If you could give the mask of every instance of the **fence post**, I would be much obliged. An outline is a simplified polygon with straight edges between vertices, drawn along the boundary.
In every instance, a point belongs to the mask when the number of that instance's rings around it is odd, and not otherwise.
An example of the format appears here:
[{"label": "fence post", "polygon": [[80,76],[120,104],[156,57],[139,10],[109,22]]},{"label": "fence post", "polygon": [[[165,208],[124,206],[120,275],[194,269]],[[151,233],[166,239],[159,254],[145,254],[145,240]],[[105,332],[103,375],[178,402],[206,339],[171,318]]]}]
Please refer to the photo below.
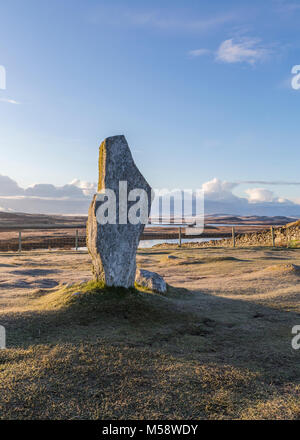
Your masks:
[{"label": "fence post", "polygon": [[75,241],[75,250],[78,251],[78,230],[76,230]]},{"label": "fence post", "polygon": [[19,231],[19,235],[18,246],[18,252],[20,253],[22,250],[22,237],[21,233],[22,235],[21,231]]},{"label": "fence post", "polygon": [[235,229],[236,228],[232,227],[232,244],[234,249],[236,244],[235,239]]},{"label": "fence post", "polygon": [[181,227],[179,227],[179,246],[180,248],[182,243],[181,232]]},{"label": "fence post", "polygon": [[274,228],[275,227],[271,226],[271,230],[272,244],[273,249],[275,246],[275,239],[274,232]]}]

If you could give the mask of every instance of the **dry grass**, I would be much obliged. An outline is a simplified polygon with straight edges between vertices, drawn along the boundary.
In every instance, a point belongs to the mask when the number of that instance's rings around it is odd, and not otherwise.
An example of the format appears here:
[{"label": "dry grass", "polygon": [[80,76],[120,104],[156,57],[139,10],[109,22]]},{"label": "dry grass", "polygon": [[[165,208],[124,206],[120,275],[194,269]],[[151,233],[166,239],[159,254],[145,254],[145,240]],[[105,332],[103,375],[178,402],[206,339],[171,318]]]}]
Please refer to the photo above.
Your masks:
[{"label": "dry grass", "polygon": [[164,297],[141,289],[108,289],[101,285],[90,282],[90,262],[87,254],[67,252],[31,252],[18,256],[14,254],[0,256],[0,323],[6,327],[8,350],[0,350],[0,419],[159,419],[253,419],[296,419],[300,418],[300,352],[291,349],[291,328],[300,323],[299,315],[300,309],[300,250],[242,249],[178,249],[172,247],[164,249],[140,250],[137,263],[147,269],[161,273],[172,287]]}]

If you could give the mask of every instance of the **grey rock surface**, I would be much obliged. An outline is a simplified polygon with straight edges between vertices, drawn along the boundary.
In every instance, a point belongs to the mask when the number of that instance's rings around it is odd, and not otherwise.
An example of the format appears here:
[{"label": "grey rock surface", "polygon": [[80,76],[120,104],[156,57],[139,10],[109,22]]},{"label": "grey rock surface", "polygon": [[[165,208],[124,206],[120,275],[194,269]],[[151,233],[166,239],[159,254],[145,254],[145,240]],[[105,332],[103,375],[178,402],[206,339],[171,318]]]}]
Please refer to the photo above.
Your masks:
[{"label": "grey rock surface", "polygon": [[142,223],[134,224],[120,224],[119,215],[127,218],[129,209],[137,202],[129,201],[127,207],[119,205],[119,201],[124,199],[119,192],[119,182],[127,182],[127,196],[132,189],[145,189],[148,198],[147,219],[150,213],[151,203],[151,188],[134,163],[128,144],[124,136],[113,136],[105,139],[100,146],[99,157],[99,174],[98,193],[107,189],[113,190],[116,195],[116,224],[98,224],[96,216],[97,210],[103,202],[99,201],[99,196],[95,195],[90,206],[87,225],[87,243],[89,252],[92,258],[94,279],[104,281],[106,285],[113,286],[130,287],[134,285],[136,270],[136,253],[140,237],[146,225]]},{"label": "grey rock surface", "polygon": [[148,288],[156,292],[161,293],[165,293],[167,290],[167,285],[163,277],[156,273],[142,269],[138,269],[136,273],[136,277],[135,280],[138,285]]}]

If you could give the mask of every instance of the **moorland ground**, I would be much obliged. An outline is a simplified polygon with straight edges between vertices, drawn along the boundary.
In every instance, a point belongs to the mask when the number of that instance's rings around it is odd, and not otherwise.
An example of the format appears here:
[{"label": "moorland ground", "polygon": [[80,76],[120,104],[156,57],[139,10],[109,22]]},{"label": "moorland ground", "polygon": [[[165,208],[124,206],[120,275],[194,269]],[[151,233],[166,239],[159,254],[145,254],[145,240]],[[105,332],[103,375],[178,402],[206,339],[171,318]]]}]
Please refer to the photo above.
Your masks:
[{"label": "moorland ground", "polygon": [[91,282],[91,262],[88,253],[67,251],[10,253],[0,253],[0,324],[7,328],[7,349],[0,351],[0,419],[7,419],[238,419],[300,419],[300,351],[293,350],[291,344],[293,325],[300,325],[300,249],[247,248],[243,249],[197,248],[166,246],[161,248],[139,250],[137,261],[139,266],[162,274],[170,286],[167,295],[160,295],[140,288],[136,290],[108,289]]},{"label": "moorland ground", "polygon": [[[49,249],[71,249],[76,247],[76,233],[75,229],[78,229],[78,243],[80,248],[86,246],[86,235],[85,224],[87,220],[87,216],[74,216],[31,214],[4,212],[0,212],[0,252],[13,251],[17,251],[19,247],[19,230],[22,231],[22,250]],[[219,238],[231,237],[232,231],[232,225],[235,225],[235,230],[237,234],[244,233],[256,232],[268,229],[271,225],[276,226],[281,226],[293,221],[294,219],[280,216],[276,217],[246,216],[205,216],[205,227],[203,233],[199,233],[198,237],[203,238]],[[149,240],[164,240],[169,238],[178,239],[179,230],[178,226],[163,228],[157,225],[158,219],[154,219],[154,224],[147,226],[142,235],[142,239]],[[54,226],[54,225],[60,229],[38,229]],[[64,225],[73,226],[74,229],[64,229]],[[185,226],[182,230],[182,238],[185,238]],[[190,238],[189,234],[186,238]]]}]

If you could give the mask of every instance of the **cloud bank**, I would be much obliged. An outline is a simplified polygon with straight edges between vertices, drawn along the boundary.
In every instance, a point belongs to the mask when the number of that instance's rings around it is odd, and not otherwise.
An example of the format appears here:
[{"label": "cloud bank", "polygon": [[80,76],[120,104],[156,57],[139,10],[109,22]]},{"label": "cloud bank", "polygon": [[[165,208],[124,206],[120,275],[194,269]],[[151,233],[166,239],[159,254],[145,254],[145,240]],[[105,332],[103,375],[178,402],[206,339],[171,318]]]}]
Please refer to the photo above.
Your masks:
[{"label": "cloud bank", "polygon": [[20,187],[17,182],[7,176],[0,175],[0,211],[12,211],[31,213],[58,214],[86,214],[90,203],[91,197],[96,191],[96,184],[82,181],[78,179],[73,180],[72,182],[63,186],[56,186],[52,184],[36,184],[27,188]]},{"label": "cloud bank", "polygon": [[[79,179],[75,179],[68,184],[61,186],[57,186],[50,184],[36,184],[27,188],[23,188],[15,181],[7,176],[0,175],[0,211],[11,211],[31,213],[58,214],[87,214],[92,195],[96,192],[96,183],[83,181]],[[234,194],[234,190],[238,187],[239,182],[228,182],[215,178],[207,182],[203,183],[202,187],[205,197],[205,214],[259,215],[275,216],[279,215],[296,217],[300,217],[300,204],[280,197],[270,190],[262,187],[249,188],[245,190],[245,197],[240,197]],[[166,193],[166,190],[160,193]]]}]

